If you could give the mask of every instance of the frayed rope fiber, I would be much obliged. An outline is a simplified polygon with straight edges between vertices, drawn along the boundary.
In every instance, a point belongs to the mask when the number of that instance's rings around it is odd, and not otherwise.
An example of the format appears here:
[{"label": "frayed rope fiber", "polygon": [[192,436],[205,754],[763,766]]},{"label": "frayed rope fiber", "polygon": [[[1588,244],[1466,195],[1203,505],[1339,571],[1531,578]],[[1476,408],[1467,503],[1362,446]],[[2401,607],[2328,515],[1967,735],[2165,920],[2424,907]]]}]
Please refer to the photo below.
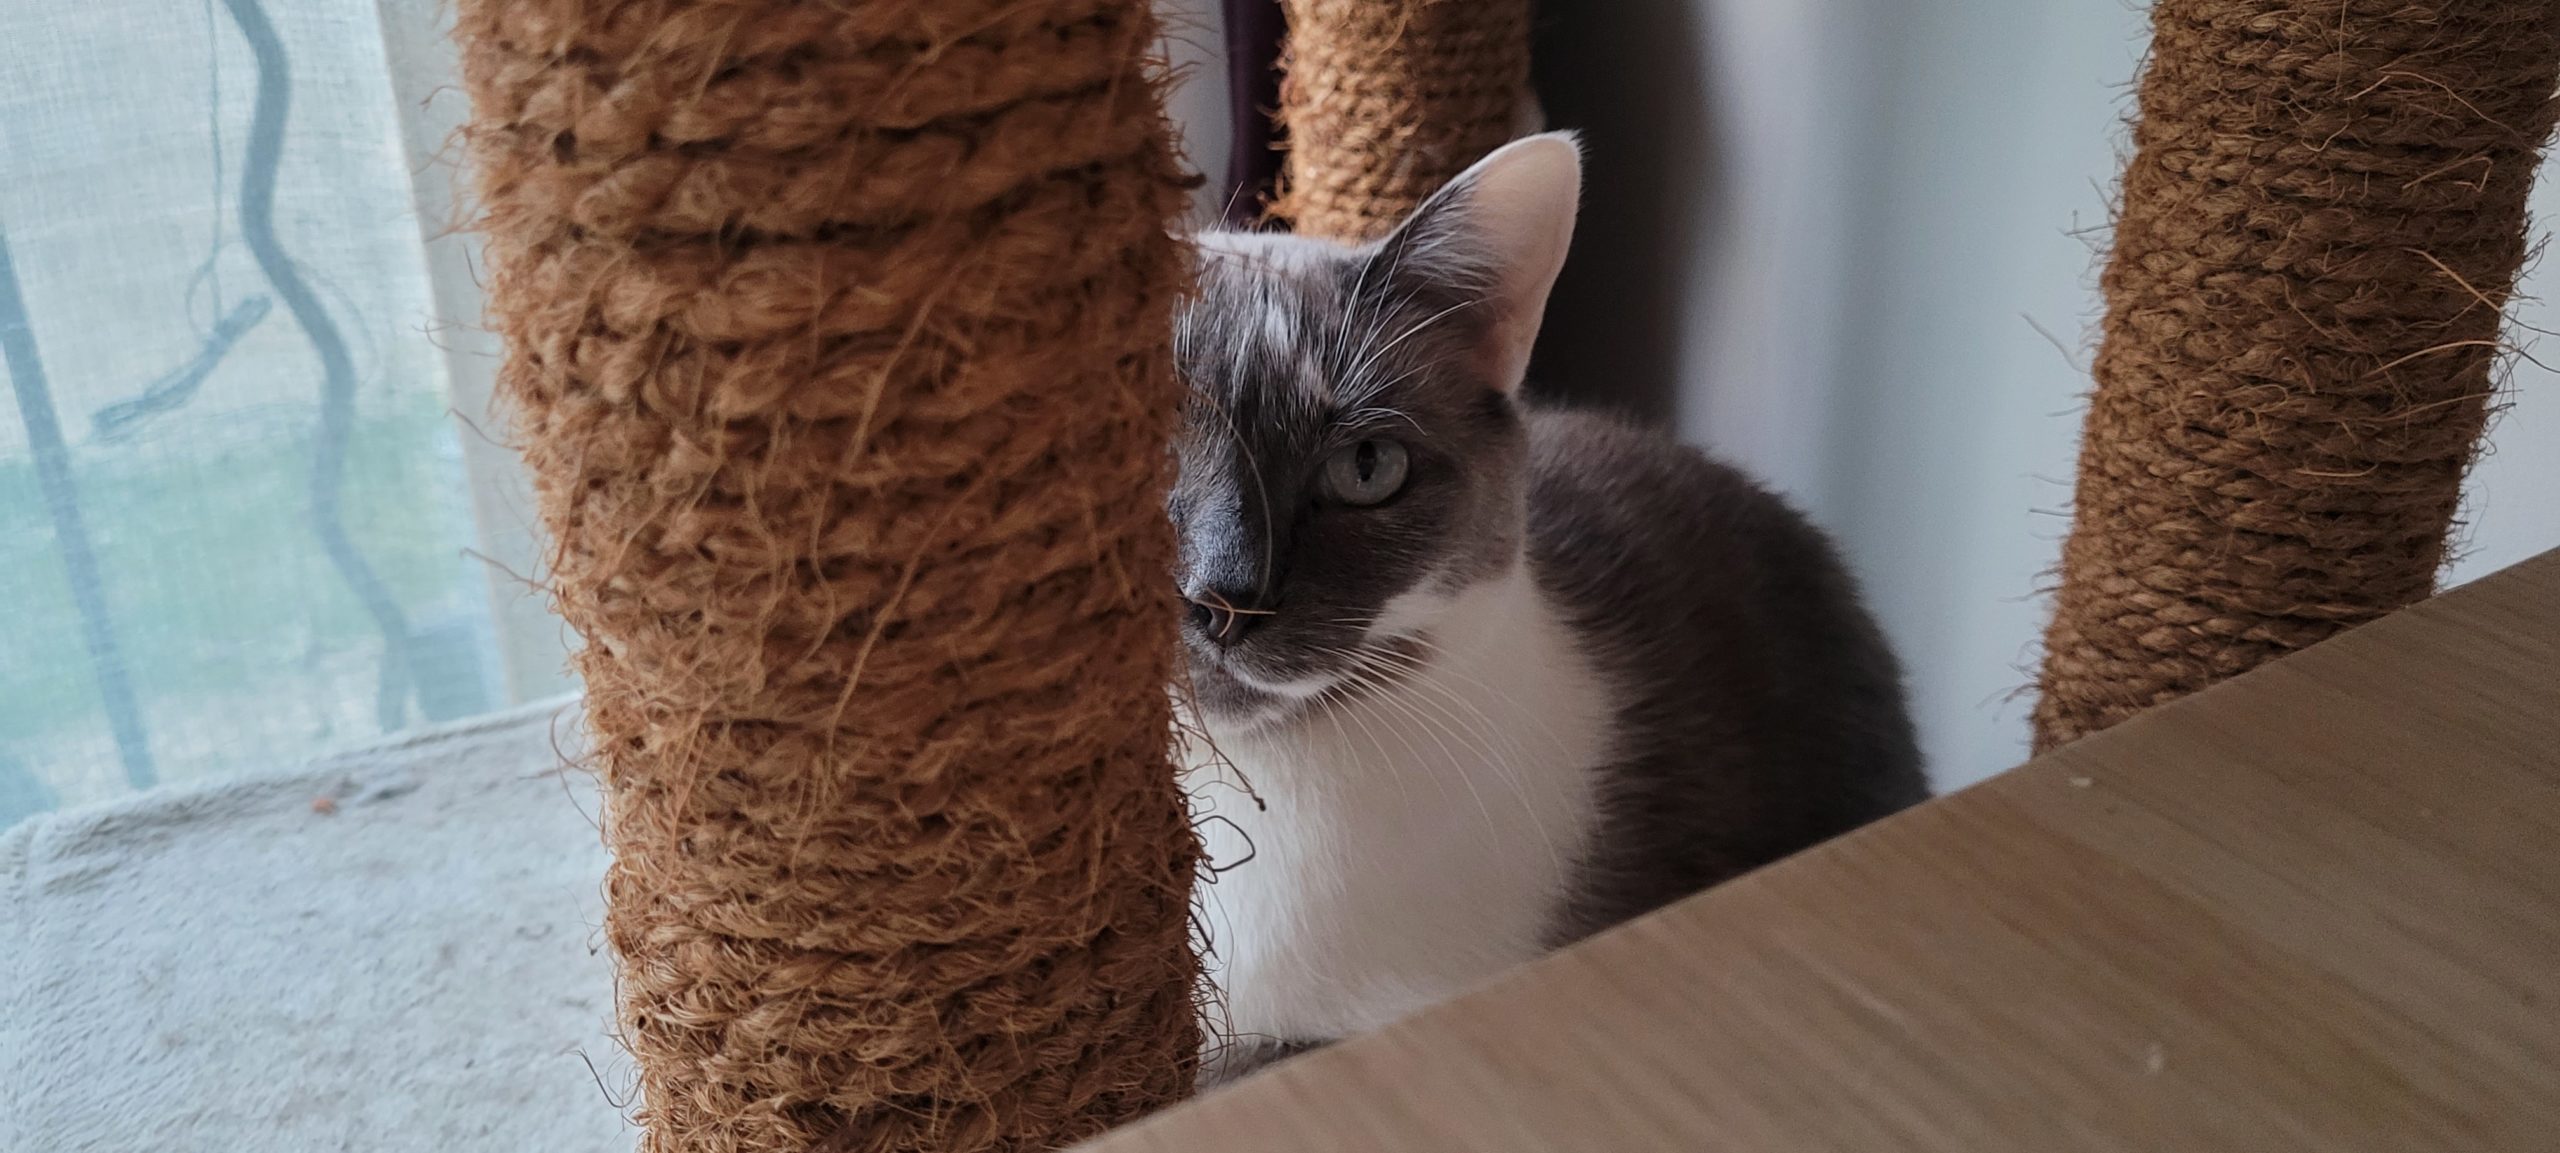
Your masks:
[{"label": "frayed rope fiber", "polygon": [[1178,401],[1168,327],[1188,261],[1167,227],[1185,203],[1150,55],[1157,31],[1145,0],[701,0],[462,0],[459,20],[506,398],[555,543],[556,603],[587,641],[578,659],[606,804],[608,939],[619,959],[621,1025],[639,1069],[644,1148],[659,1153],[1032,1150],[1076,1141],[1187,1093],[1198,1044],[1187,915],[1197,847],[1169,759],[1173,539],[1160,507]]},{"label": "frayed rope fiber", "polygon": [[1288,135],[1280,195],[1272,210],[1302,234],[1354,242],[1384,234],[1451,178],[1511,138],[1530,79],[1530,6],[1527,0],[1283,0],[1288,30],[1280,113]]},{"label": "frayed rope fiber", "polygon": [[2560,7],[2544,0],[2160,0],[2111,259],[2103,276],[2106,317],[2035,718],[2038,748],[2051,748],[2430,595],[2502,362],[2499,322],[2527,250],[2525,204],[2540,150],[2553,125],[2555,76],[2560,74]]}]

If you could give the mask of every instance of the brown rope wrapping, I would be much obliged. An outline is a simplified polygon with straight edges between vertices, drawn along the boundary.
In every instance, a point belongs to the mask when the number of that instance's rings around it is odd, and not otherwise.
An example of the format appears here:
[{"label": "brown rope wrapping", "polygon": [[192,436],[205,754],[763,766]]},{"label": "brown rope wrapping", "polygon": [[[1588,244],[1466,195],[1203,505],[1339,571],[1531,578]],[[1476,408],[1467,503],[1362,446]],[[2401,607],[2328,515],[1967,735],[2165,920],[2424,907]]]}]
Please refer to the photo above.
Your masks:
[{"label": "brown rope wrapping", "polygon": [[2160,0],[2112,257],[2103,278],[2107,306],[2055,616],[2048,630],[2036,723],[2038,748],[2053,747],[2430,595],[2495,384],[2500,318],[2527,249],[2525,207],[2539,148],[2553,125],[2555,76],[2560,74],[2560,9],[2545,0]]},{"label": "brown rope wrapping", "polygon": [[1510,139],[1531,74],[1529,0],[1285,0],[1288,29],[1280,112],[1289,137],[1280,197],[1272,210],[1301,233],[1345,240],[1367,240],[1387,232],[1440,186]]},{"label": "brown rope wrapping", "polygon": [[1197,847],[1168,757],[1173,541],[1160,507],[1177,398],[1168,321],[1188,265],[1168,226],[1185,201],[1150,59],[1156,27],[1144,0],[700,0],[464,0],[460,16],[497,327],[509,342],[503,382],[556,546],[556,600],[577,630],[611,847],[606,935],[620,958],[621,1021],[638,1069],[648,1151],[1034,1150],[1077,1140],[1187,1093],[1198,1041],[1186,913]]}]

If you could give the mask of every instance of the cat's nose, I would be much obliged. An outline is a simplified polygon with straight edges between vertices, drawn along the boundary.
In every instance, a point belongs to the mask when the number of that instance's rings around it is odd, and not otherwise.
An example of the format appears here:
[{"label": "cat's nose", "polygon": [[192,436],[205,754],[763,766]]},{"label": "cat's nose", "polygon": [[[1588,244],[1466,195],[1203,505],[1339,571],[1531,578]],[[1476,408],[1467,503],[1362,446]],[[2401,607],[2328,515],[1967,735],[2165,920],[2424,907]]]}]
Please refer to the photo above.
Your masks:
[{"label": "cat's nose", "polygon": [[1250,587],[1225,587],[1204,584],[1185,591],[1192,622],[1211,642],[1223,648],[1238,644],[1276,611],[1275,598]]}]

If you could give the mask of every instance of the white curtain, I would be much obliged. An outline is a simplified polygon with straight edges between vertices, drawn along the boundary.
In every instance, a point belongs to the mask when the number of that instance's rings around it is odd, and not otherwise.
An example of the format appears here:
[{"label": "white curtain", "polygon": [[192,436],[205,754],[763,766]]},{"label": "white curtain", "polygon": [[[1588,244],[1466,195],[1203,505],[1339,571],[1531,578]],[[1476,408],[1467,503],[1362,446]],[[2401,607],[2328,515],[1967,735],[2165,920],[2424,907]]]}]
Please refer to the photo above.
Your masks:
[{"label": "white curtain", "polygon": [[0,826],[34,810],[299,761],[328,748],[556,692],[563,686],[564,636],[521,587],[536,559],[507,456],[483,439],[489,356],[463,241],[450,235],[453,178],[444,136],[461,104],[426,0],[119,0],[0,8],[0,236],[7,257],[0,309],[13,407],[0,415]]}]

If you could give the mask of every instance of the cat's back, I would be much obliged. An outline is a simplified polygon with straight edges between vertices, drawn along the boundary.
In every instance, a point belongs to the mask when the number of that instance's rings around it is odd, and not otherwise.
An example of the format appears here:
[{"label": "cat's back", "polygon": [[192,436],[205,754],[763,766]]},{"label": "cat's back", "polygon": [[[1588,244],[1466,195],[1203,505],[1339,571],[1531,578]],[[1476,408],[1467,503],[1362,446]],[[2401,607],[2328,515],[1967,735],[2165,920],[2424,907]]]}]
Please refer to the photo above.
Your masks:
[{"label": "cat's back", "polygon": [[1619,694],[1619,752],[1601,785],[1602,812],[1578,891],[1560,918],[1560,938],[1578,937],[1911,804],[1927,794],[1895,662],[1828,540],[1796,511],[1737,471],[1661,434],[1592,413],[1540,409],[1529,414],[1529,554],[1540,584],[1578,631]]}]

